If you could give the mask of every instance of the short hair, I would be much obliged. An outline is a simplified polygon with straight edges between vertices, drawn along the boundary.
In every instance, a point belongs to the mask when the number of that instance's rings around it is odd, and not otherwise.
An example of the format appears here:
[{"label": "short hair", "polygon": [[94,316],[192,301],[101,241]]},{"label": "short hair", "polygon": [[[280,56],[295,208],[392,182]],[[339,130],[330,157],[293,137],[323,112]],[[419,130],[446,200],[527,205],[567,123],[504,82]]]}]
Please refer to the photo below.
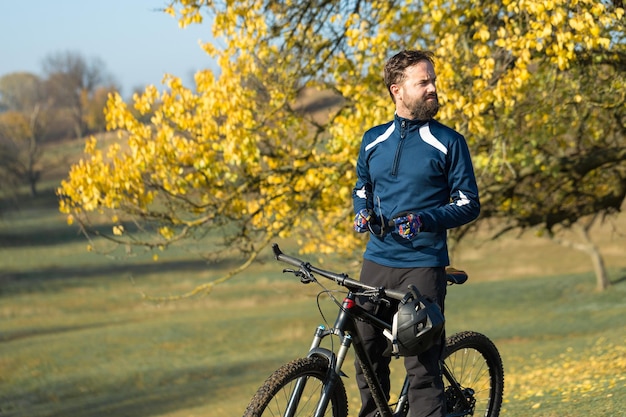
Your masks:
[{"label": "short hair", "polygon": [[384,66],[384,71],[383,78],[388,91],[392,99],[395,103],[395,99],[390,89],[391,85],[401,83],[406,78],[405,69],[422,61],[427,61],[434,65],[434,53],[430,51],[412,50],[404,50],[391,57]]}]

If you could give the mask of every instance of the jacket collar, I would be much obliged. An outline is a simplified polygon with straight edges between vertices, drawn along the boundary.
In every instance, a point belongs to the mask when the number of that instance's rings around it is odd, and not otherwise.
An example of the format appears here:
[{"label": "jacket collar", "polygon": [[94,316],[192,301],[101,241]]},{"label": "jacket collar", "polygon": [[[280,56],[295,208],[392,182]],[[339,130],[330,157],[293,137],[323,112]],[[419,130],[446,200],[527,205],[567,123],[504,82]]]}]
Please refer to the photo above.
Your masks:
[{"label": "jacket collar", "polygon": [[397,113],[394,113],[394,121],[398,126],[402,125],[402,122],[405,122],[405,126],[412,127],[419,127],[423,125],[428,123],[430,120],[423,120],[409,119],[398,116]]}]

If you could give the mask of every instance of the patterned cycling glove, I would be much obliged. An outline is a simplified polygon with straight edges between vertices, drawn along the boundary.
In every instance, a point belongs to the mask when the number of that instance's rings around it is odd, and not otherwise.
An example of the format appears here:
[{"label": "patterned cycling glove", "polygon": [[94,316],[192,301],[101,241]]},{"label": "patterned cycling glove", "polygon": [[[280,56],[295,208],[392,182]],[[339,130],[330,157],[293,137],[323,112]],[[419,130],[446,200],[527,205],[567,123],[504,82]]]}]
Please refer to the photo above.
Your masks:
[{"label": "patterned cycling glove", "polygon": [[394,219],[394,223],[397,231],[400,236],[407,239],[411,239],[415,236],[420,232],[422,227],[422,223],[420,217],[416,214],[412,213],[408,213],[405,215],[401,216]]},{"label": "patterned cycling glove", "polygon": [[356,215],[354,219],[354,230],[359,233],[363,233],[368,231],[368,223],[372,218],[373,214],[372,210],[368,209],[361,209]]}]

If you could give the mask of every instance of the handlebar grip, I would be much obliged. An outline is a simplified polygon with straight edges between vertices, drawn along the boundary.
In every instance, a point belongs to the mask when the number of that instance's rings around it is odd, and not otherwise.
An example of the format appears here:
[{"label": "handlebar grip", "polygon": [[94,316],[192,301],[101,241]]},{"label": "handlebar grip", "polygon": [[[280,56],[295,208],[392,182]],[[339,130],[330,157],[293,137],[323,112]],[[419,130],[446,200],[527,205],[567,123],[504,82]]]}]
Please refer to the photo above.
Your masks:
[{"label": "handlebar grip", "polygon": [[395,300],[400,301],[406,296],[407,292],[405,290],[404,292],[395,290],[385,289],[384,288],[385,295],[390,298]]},{"label": "handlebar grip", "polygon": [[281,251],[278,245],[279,244],[273,243],[272,247],[274,254],[276,260],[284,262],[296,267],[300,267],[304,262],[298,259],[285,254]]}]

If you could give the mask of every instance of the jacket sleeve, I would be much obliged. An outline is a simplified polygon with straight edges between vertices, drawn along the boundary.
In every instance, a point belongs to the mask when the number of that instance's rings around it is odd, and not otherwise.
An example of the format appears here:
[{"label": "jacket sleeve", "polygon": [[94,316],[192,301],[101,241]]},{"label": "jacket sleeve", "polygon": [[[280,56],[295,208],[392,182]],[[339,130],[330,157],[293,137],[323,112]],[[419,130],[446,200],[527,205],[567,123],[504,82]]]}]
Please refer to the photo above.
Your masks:
[{"label": "jacket sleeve", "polygon": [[450,192],[450,203],[445,206],[419,213],[422,218],[424,231],[439,231],[459,227],[476,219],[480,212],[479,194],[472,162],[467,144],[464,137],[460,136],[453,142],[448,151],[446,168],[448,177],[448,185]]},{"label": "jacket sleeve", "polygon": [[367,208],[373,208],[372,186],[369,171],[367,156],[365,149],[365,140],[363,140],[360,149],[356,167],[357,180],[352,192],[353,204],[353,209],[355,214],[361,210]]}]

